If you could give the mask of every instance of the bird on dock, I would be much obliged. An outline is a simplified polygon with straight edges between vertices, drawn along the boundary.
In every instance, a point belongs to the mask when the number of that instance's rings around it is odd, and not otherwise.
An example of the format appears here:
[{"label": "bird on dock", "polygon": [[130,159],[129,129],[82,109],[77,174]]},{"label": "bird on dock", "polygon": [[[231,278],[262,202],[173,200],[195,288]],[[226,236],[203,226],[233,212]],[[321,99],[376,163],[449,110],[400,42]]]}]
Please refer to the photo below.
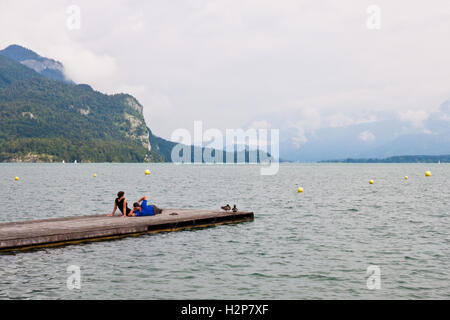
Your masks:
[{"label": "bird on dock", "polygon": [[222,209],[226,211],[232,210],[231,209],[231,208],[228,203],[226,206],[221,206],[221,210]]},{"label": "bird on dock", "polygon": [[236,205],[235,203],[232,209],[233,212],[237,212],[238,210],[236,206]]}]

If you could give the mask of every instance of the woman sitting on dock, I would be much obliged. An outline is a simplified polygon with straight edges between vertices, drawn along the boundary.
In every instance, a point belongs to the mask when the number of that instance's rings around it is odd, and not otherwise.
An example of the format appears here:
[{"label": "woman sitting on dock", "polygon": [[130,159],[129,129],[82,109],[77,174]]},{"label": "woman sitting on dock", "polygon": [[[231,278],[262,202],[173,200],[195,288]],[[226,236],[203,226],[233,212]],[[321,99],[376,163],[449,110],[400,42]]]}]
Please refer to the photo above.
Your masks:
[{"label": "woman sitting on dock", "polygon": [[127,201],[125,197],[124,198],[124,193],[123,191],[119,191],[115,200],[115,203],[114,208],[112,213],[107,216],[113,216],[118,208],[122,213],[122,217],[129,216],[131,209],[129,209],[127,205]]},{"label": "woman sitting on dock", "polygon": [[[160,209],[154,205],[149,205],[147,202],[147,196],[145,196],[133,204],[133,212],[129,214],[131,215],[129,216],[152,216],[156,214],[160,214],[162,211],[162,209]],[[142,204],[139,203],[142,202]]]}]

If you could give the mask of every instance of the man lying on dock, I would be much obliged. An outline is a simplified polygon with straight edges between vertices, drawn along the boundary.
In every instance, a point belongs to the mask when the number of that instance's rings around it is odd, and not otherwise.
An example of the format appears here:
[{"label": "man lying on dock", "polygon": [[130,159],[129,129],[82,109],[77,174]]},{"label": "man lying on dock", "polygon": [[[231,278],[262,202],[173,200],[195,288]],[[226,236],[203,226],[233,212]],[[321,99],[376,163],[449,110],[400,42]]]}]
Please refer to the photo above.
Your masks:
[{"label": "man lying on dock", "polygon": [[163,210],[159,208],[154,205],[149,205],[147,202],[147,196],[145,196],[133,204],[133,209],[131,213],[128,215],[133,216],[152,216],[156,214],[160,214]]}]

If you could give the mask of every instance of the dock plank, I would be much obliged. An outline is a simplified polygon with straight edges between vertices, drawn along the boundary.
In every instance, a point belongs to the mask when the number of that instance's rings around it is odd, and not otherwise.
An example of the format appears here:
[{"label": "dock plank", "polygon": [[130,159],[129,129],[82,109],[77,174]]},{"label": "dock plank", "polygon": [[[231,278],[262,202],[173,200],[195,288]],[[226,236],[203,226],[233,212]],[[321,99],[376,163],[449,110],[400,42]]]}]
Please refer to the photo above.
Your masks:
[{"label": "dock plank", "polygon": [[224,223],[231,223],[243,221],[252,221],[254,217],[253,212],[232,212],[188,209],[166,209],[160,214],[155,216],[135,217],[124,217],[117,215],[112,217],[105,215],[97,215],[47,219],[26,221],[0,223],[0,251],[6,251],[60,244],[61,245],[77,242],[99,240],[151,232],[168,231],[173,231],[186,228],[207,226]]}]

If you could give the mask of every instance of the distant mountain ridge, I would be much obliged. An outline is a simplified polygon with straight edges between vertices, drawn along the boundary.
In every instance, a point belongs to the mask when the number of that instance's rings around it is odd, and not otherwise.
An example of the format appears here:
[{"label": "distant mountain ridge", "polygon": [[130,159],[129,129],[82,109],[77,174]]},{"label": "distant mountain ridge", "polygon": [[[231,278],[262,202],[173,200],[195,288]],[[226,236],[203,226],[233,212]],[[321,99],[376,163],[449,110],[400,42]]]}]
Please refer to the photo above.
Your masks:
[{"label": "distant mountain ridge", "polygon": [[64,70],[64,66],[58,61],[51,59],[43,57],[39,55],[33,51],[18,45],[11,45],[6,48],[0,51],[0,55],[4,56],[20,63],[32,69],[47,78],[64,82],[73,83],[71,80],[66,77]]},{"label": "distant mountain ridge", "polygon": [[372,113],[373,119],[369,121],[353,122],[343,125],[327,125],[325,115],[321,121],[321,127],[314,129],[302,131],[302,126],[286,125],[285,119],[292,119],[290,123],[305,123],[301,113],[284,114],[281,119],[267,116],[268,125],[273,128],[280,128],[280,157],[289,161],[314,162],[328,160],[351,158],[355,159],[370,158],[384,158],[407,155],[437,155],[450,154],[450,101],[444,101],[439,107],[421,111],[410,111],[411,118],[402,118],[402,113],[394,111],[376,112]]}]

